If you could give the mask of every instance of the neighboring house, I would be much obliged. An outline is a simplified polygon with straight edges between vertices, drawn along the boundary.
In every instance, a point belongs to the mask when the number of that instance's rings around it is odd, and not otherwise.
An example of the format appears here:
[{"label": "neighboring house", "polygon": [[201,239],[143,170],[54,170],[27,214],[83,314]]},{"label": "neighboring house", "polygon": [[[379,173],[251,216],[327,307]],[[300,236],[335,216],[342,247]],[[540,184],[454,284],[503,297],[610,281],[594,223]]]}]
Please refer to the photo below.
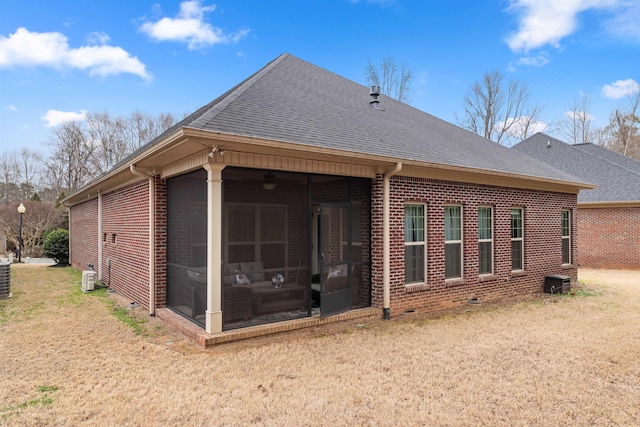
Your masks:
[{"label": "neighboring house", "polygon": [[591,143],[571,145],[542,133],[538,133],[517,144],[513,148],[557,168],[570,173],[588,182],[596,184],[597,188],[580,192],[578,199],[578,251],[580,258],[580,265],[595,268],[624,269],[640,269],[640,162]]},{"label": "neighboring house", "polygon": [[165,316],[167,308],[212,333],[299,318],[326,318],[338,313],[376,312],[387,317],[410,310],[432,310],[466,303],[475,298],[482,300],[541,291],[545,275],[564,274],[576,280],[575,212],[578,190],[592,187],[575,177],[394,100],[288,54],[283,54],[252,76],[192,114],[63,202],[70,208],[71,263],[81,269],[94,263],[100,278],[121,295]]}]

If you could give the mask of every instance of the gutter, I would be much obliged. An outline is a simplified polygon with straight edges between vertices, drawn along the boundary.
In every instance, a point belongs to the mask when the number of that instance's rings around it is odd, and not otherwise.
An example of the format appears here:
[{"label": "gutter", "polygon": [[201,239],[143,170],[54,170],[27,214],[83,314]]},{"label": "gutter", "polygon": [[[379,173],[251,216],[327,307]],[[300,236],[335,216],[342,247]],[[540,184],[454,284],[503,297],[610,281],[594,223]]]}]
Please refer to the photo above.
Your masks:
[{"label": "gutter", "polygon": [[390,319],[390,178],[398,173],[402,168],[402,163],[398,162],[393,169],[387,172],[383,176],[383,317],[386,321]]},{"label": "gutter", "polygon": [[155,316],[155,179],[153,174],[142,171],[136,168],[135,164],[131,163],[129,170],[135,175],[148,178],[149,182],[149,316]]}]

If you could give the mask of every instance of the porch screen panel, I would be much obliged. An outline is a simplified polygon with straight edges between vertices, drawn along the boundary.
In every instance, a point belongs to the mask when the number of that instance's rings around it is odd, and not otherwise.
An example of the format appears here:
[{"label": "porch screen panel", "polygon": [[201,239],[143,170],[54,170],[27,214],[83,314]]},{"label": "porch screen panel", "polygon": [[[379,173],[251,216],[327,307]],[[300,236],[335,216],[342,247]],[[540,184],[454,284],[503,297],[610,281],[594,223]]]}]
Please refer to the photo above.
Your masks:
[{"label": "porch screen panel", "polygon": [[207,264],[206,260],[207,246],[207,175],[205,169],[168,179],[167,184],[167,307],[200,325],[204,326],[205,318],[207,287],[206,279],[207,275]]},{"label": "porch screen panel", "polygon": [[[228,330],[310,316],[309,234],[309,195],[308,176],[303,174],[245,168],[227,167],[223,172],[223,257],[222,261],[223,275],[223,330]],[[264,187],[265,175],[273,175],[273,186]]]},{"label": "porch screen panel", "polygon": [[282,206],[263,206],[260,209],[260,257],[263,260],[265,269],[276,268],[284,265],[287,235],[286,228],[286,207]]},{"label": "porch screen panel", "polygon": [[228,261],[235,263],[253,261],[255,257],[256,249],[256,206],[229,206],[228,211],[227,220],[228,226],[227,230],[228,234]]},{"label": "porch screen panel", "polygon": [[[319,175],[311,175],[311,200],[315,203],[349,205],[351,221],[338,220],[342,227],[337,230],[341,233],[340,248],[330,248],[334,250],[340,250],[338,256],[344,259],[350,258],[351,284],[352,299],[351,304],[352,308],[370,306],[371,302],[370,264],[371,260],[370,246],[371,234],[371,180],[366,178],[360,178]],[[311,273],[321,273],[314,267]]]}]

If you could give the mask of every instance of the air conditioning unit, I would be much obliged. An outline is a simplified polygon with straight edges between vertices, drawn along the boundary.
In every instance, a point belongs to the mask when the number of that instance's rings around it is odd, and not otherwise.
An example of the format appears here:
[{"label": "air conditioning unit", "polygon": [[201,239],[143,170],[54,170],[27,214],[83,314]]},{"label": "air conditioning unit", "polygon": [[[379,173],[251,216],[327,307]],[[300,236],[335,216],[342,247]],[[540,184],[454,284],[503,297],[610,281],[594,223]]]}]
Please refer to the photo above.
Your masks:
[{"label": "air conditioning unit", "polygon": [[94,271],[88,270],[90,271],[83,271],[82,276],[82,291],[85,292],[89,291],[93,291],[95,287],[96,276],[96,272]]},{"label": "air conditioning unit", "polygon": [[571,280],[570,276],[556,275],[551,275],[549,276],[545,276],[544,291],[551,294],[558,293],[562,294],[569,293],[571,288]]}]

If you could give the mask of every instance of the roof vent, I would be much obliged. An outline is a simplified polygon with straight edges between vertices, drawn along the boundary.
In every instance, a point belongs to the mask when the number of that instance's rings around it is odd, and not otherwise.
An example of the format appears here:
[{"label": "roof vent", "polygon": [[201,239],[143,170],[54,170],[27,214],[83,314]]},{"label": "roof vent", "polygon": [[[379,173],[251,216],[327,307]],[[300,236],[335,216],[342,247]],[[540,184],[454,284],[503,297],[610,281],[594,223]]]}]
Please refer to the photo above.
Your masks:
[{"label": "roof vent", "polygon": [[380,94],[380,86],[376,85],[375,85],[371,87],[370,94],[371,98],[370,103],[371,107],[378,110],[382,110],[379,105],[380,101],[379,102],[378,97]]}]

